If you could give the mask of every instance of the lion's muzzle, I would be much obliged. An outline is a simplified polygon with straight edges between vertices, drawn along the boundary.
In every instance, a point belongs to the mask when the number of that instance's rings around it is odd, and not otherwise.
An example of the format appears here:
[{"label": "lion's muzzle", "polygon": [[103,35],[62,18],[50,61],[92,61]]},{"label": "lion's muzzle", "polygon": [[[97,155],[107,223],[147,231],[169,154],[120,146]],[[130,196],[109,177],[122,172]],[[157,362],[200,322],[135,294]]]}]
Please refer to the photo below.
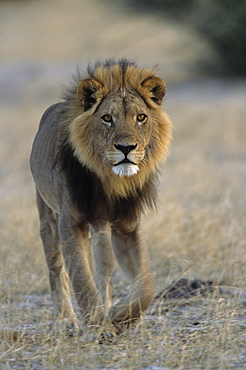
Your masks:
[{"label": "lion's muzzle", "polygon": [[115,174],[121,176],[131,176],[136,174],[139,170],[138,164],[140,163],[144,156],[144,150],[138,150],[138,144],[115,144],[114,146],[116,150],[108,152],[107,154],[113,166],[112,169]]}]

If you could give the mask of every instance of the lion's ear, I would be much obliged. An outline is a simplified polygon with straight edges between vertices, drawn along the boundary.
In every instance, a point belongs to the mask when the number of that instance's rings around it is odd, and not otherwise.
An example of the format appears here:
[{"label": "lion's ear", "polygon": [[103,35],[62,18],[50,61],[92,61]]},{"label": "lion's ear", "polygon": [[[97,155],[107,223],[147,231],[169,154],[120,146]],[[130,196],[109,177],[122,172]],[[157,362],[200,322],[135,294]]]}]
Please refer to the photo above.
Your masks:
[{"label": "lion's ear", "polygon": [[141,85],[151,93],[151,98],[156,104],[161,105],[162,101],[163,98],[166,92],[166,86],[164,81],[160,78],[156,76],[153,76],[143,81]]},{"label": "lion's ear", "polygon": [[99,82],[92,78],[88,78],[83,80],[78,84],[77,89],[77,93],[76,91],[77,96],[82,103],[84,107],[85,112],[86,111],[92,107],[96,102],[99,97],[100,94],[97,93],[101,90],[102,90],[103,85]]}]

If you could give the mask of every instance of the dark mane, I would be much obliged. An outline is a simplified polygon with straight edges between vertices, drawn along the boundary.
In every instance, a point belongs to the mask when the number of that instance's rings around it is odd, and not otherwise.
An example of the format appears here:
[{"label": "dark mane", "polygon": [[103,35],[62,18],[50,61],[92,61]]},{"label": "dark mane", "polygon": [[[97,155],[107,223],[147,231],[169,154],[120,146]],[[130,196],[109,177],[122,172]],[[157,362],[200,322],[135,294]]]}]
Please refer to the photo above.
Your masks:
[{"label": "dark mane", "polygon": [[109,198],[106,194],[103,188],[102,183],[98,176],[77,159],[74,155],[71,146],[65,141],[62,146],[58,155],[57,162],[65,176],[73,203],[89,223],[94,223],[100,220],[108,221],[112,222],[121,220],[130,221],[139,218],[141,212],[142,212],[147,208],[156,208],[157,193],[156,189],[157,175],[151,175],[144,185],[142,189],[138,189],[133,193],[128,194],[126,197]]},{"label": "dark mane", "polygon": [[98,61],[94,64],[93,65],[89,65],[87,69],[87,72],[90,78],[95,78],[95,71],[100,67],[110,70],[111,67],[116,66],[114,65],[120,66],[122,73],[123,77],[125,73],[125,72],[129,66],[132,66],[137,67],[137,66],[136,62],[131,61],[125,58],[123,58],[119,60],[118,61],[113,59],[108,59],[104,61]]}]

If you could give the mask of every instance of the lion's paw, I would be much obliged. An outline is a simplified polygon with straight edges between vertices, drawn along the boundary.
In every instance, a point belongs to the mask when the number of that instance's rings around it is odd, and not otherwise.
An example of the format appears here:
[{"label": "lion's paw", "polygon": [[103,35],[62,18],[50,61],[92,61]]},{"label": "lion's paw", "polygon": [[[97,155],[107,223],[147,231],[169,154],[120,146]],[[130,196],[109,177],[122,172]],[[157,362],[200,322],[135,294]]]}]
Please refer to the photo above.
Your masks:
[{"label": "lion's paw", "polygon": [[75,337],[81,335],[81,330],[79,325],[79,321],[76,319],[70,320],[72,319],[65,318],[61,318],[63,319],[59,319],[54,322],[50,324],[50,331],[55,334],[57,335],[58,334],[65,335],[68,337]]},{"label": "lion's paw", "polygon": [[108,344],[113,342],[113,339],[119,334],[116,331],[114,326],[111,326],[107,327],[102,327],[102,328],[101,332],[99,332],[98,341],[97,339],[98,344]]}]

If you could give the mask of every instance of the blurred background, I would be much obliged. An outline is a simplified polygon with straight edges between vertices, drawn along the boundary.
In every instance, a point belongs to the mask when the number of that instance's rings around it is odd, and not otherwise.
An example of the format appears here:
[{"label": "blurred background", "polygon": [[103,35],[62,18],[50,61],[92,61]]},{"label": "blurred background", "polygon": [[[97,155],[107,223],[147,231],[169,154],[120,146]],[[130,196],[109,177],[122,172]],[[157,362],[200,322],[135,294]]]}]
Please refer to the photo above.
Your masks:
[{"label": "blurred background", "polygon": [[[226,280],[233,284],[243,285],[245,281],[245,226],[246,134],[245,126],[246,108],[246,0],[240,0],[77,0],[0,0],[0,192],[1,208],[0,221],[1,263],[12,271],[20,269],[29,271],[27,275],[23,274],[17,285],[11,274],[4,284],[7,290],[11,284],[23,294],[27,288],[42,292],[43,282],[48,287],[45,263],[38,234],[38,225],[34,187],[29,170],[28,159],[33,139],[42,114],[47,107],[59,100],[64,86],[68,85],[72,75],[78,67],[82,70],[90,63],[98,59],[127,57],[134,60],[141,66],[157,65],[159,75],[166,81],[167,89],[164,106],[174,125],[174,138],[168,159],[163,168],[160,189],[160,204],[158,213],[148,215],[144,222],[145,234],[153,256],[153,268],[157,274],[168,276],[172,279],[188,274]],[[31,275],[33,280],[32,289],[30,285]],[[156,258],[162,253],[163,258]]]}]

